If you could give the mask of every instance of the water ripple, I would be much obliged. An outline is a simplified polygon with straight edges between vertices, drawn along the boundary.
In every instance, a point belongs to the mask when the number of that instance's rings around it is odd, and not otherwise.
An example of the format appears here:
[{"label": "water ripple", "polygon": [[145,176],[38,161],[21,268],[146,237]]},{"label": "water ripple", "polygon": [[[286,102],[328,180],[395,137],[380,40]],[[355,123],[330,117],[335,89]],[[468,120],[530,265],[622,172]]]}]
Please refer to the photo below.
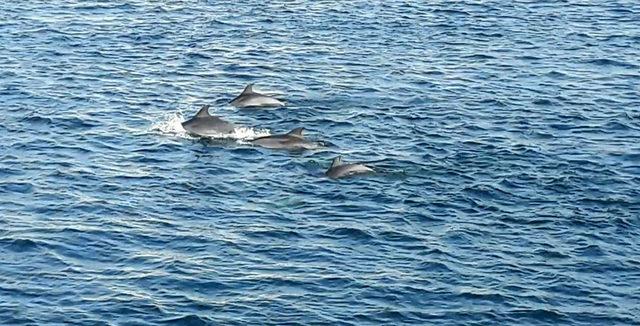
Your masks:
[{"label": "water ripple", "polygon": [[[0,96],[4,109],[0,125],[0,320],[8,324],[171,325],[252,324],[516,324],[639,325],[640,177],[639,6],[633,2],[583,3],[569,1],[353,2],[229,2],[195,1],[152,2],[48,1],[0,2]],[[240,127],[226,139],[198,139],[187,135],[180,123],[204,104]],[[325,150],[292,153],[255,148],[246,140],[305,126],[309,137],[331,145]],[[286,109],[238,110],[227,104],[249,82],[288,101]],[[378,174],[334,182],[323,176],[333,156],[370,164]]]}]

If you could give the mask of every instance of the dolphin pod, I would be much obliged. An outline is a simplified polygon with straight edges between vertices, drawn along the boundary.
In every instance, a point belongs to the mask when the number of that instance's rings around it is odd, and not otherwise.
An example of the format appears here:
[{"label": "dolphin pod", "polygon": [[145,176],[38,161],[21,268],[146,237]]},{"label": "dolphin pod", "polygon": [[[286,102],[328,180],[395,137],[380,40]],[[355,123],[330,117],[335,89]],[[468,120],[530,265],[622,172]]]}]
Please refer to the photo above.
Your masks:
[{"label": "dolphin pod", "polygon": [[[211,115],[208,111],[210,105],[204,105],[196,114],[194,117],[186,121],[182,122],[182,126],[189,134],[202,137],[217,137],[233,133],[235,129],[235,125],[216,116]],[[249,141],[253,145],[271,149],[301,150],[316,149],[324,147],[324,143],[311,141],[306,139],[303,134],[305,128],[296,128],[285,134],[278,134],[255,138]],[[273,97],[253,91],[253,84],[248,84],[240,95],[230,101],[230,104],[238,108],[255,107],[277,107],[284,106],[285,103]],[[332,179],[337,179],[350,176],[376,172],[371,168],[359,163],[343,163],[341,156],[334,158],[329,168],[324,174]]]}]

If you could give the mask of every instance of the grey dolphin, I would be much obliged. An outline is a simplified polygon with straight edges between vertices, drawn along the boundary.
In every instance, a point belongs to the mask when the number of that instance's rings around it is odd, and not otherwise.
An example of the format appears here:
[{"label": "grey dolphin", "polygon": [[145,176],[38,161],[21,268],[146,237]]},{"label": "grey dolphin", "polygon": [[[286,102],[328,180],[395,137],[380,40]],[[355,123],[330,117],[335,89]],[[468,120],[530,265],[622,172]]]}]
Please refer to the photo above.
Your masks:
[{"label": "grey dolphin", "polygon": [[337,156],[339,157],[334,158],[332,162],[331,167],[327,170],[325,174],[329,177],[333,179],[354,175],[354,174],[371,173],[375,172],[374,170],[362,164],[358,163],[346,164],[342,163],[342,156]]},{"label": "grey dolphin", "polygon": [[245,88],[243,92],[237,97],[230,101],[230,104],[234,106],[239,108],[250,107],[277,107],[284,106],[285,103],[273,97],[253,91],[253,84],[248,84]]},{"label": "grey dolphin", "polygon": [[267,148],[276,149],[301,150],[308,149],[314,149],[323,147],[323,144],[305,139],[303,135],[304,128],[296,128],[289,132],[290,133],[266,136],[257,138],[250,141],[253,144]]},{"label": "grey dolphin", "polygon": [[218,117],[210,115],[208,111],[210,105],[204,105],[194,117],[182,123],[183,128],[189,133],[194,135],[206,137],[213,137],[233,133],[235,128],[234,124],[223,120]]}]

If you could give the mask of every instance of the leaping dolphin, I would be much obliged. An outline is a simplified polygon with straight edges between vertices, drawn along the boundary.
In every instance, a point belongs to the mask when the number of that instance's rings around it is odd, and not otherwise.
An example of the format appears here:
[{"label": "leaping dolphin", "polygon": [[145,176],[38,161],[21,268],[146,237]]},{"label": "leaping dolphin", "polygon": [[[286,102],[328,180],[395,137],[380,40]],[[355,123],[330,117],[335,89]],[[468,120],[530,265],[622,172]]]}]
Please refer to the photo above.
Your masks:
[{"label": "leaping dolphin", "polygon": [[285,103],[271,96],[266,95],[258,93],[253,90],[253,84],[248,84],[245,88],[243,92],[237,97],[230,101],[230,104],[234,106],[239,108],[250,107],[277,107],[284,106]]},{"label": "leaping dolphin", "polygon": [[331,167],[327,170],[325,174],[330,178],[335,179],[353,175],[357,174],[368,173],[372,173],[376,171],[364,165],[359,163],[355,163],[349,164],[342,163],[342,156],[337,156],[339,157],[334,158],[332,162]]},{"label": "leaping dolphin", "polygon": [[285,134],[280,134],[261,137],[249,141],[253,144],[267,148],[276,149],[300,150],[313,149],[324,147],[322,143],[310,141],[304,138],[303,134],[304,128],[296,128]]},{"label": "leaping dolphin", "polygon": [[234,124],[223,120],[218,117],[210,115],[208,111],[210,105],[204,105],[194,117],[182,123],[183,128],[189,133],[197,136],[208,137],[213,137],[233,133],[235,128]]}]

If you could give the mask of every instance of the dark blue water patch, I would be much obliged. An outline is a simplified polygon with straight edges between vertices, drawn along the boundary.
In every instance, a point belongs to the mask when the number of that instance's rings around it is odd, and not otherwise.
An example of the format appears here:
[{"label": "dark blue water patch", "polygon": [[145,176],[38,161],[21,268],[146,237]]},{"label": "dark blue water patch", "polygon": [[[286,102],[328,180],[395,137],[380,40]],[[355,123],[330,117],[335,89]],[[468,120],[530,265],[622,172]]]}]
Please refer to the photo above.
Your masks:
[{"label": "dark blue water patch", "polygon": [[565,323],[569,320],[567,315],[559,312],[554,309],[518,309],[520,310],[511,311],[510,314],[514,320],[518,323],[531,323],[544,322],[561,323]]},{"label": "dark blue water patch", "polygon": [[346,227],[342,227],[330,230],[323,235],[325,236],[337,239],[351,239],[360,241],[365,240],[370,240],[374,238],[367,231],[356,228]]},{"label": "dark blue water patch", "polygon": [[440,9],[438,8],[431,11],[435,14],[451,15],[454,16],[458,15],[463,16],[467,16],[471,15],[467,12],[462,10],[448,9]]},{"label": "dark blue water patch", "polygon": [[560,252],[551,250],[540,249],[535,251],[536,254],[541,256],[542,257],[550,259],[566,259],[572,257],[569,255],[567,255]]},{"label": "dark blue water patch", "polygon": [[609,155],[620,158],[621,160],[632,163],[636,163],[640,161],[640,153],[636,153],[630,152],[632,153],[609,153]]},{"label": "dark blue water patch", "polygon": [[518,59],[526,61],[534,61],[543,60],[543,57],[540,57],[532,55],[525,55],[521,56],[517,56],[516,59]]},{"label": "dark blue water patch", "polygon": [[30,239],[19,238],[13,239],[15,238],[0,238],[0,244],[5,250],[9,250],[13,252],[25,252],[38,250],[40,246],[39,247],[38,243]]},{"label": "dark blue water patch", "polygon": [[465,56],[464,59],[471,60],[485,60],[496,59],[496,57],[490,55],[482,54],[473,54],[471,55]]},{"label": "dark blue water patch", "polygon": [[55,122],[52,118],[37,116],[29,116],[23,118],[22,121],[28,123],[28,124],[45,125],[51,125]]},{"label": "dark blue water patch", "polygon": [[0,182],[0,192],[3,193],[16,193],[25,194],[33,192],[33,190],[34,186],[30,183],[26,182]]},{"label": "dark blue water patch", "polygon": [[618,131],[639,131],[635,128],[631,127],[631,126],[619,121],[612,121],[608,122],[603,126],[605,130]]}]

